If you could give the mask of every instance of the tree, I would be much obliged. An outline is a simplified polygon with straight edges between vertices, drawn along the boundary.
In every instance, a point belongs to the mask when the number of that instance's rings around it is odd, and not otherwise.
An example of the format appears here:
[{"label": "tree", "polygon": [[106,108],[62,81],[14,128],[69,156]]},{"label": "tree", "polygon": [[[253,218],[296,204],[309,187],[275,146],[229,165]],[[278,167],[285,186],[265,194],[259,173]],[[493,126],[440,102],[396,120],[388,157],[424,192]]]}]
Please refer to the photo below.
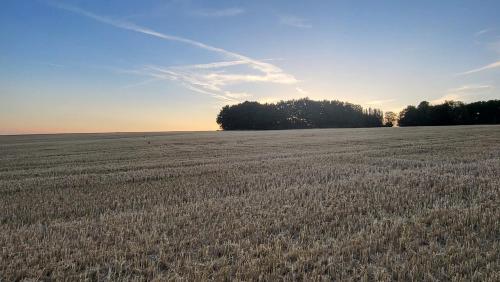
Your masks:
[{"label": "tree", "polygon": [[414,126],[418,125],[418,113],[417,109],[413,106],[407,106],[406,108],[402,110],[399,114],[398,123],[399,126]]},{"label": "tree", "polygon": [[385,112],[384,117],[384,126],[388,127],[392,127],[396,124],[397,120],[397,114],[391,111],[387,111],[389,112]]},{"label": "tree", "polygon": [[431,122],[430,117],[430,112],[432,108],[430,105],[430,103],[426,101],[421,101],[417,107],[417,119],[416,123],[420,125],[430,125]]}]

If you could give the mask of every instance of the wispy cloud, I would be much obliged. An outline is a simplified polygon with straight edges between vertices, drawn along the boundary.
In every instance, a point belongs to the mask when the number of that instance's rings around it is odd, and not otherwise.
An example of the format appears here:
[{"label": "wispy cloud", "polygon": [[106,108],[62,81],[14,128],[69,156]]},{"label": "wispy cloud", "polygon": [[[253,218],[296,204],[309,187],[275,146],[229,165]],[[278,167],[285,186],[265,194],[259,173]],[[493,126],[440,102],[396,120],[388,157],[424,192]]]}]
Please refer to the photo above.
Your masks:
[{"label": "wispy cloud", "polygon": [[286,84],[293,84],[297,81],[281,74],[271,73],[250,74],[247,70],[240,71],[232,70],[231,67],[243,65],[249,67],[246,61],[236,60],[238,61],[230,61],[216,62],[205,64],[201,64],[181,66],[164,67],[158,66],[146,66],[141,70],[135,71],[142,74],[153,77],[166,79],[179,82],[185,85],[189,85],[189,88],[198,92],[208,94],[220,99],[231,100],[245,98],[251,96],[247,93],[243,92],[233,92],[225,90],[227,86],[244,83],[257,82],[268,82]]},{"label": "wispy cloud", "polygon": [[212,96],[214,98],[228,102],[236,102],[237,94],[223,89],[211,81],[204,78],[195,68],[191,69],[188,68],[184,69],[180,67],[172,67],[146,66],[142,69],[134,71],[133,73],[147,76],[158,79],[175,81],[187,88],[195,92]]},{"label": "wispy cloud", "polygon": [[239,15],[244,13],[245,11],[244,9],[240,8],[228,8],[224,9],[220,9],[216,10],[217,9],[212,9],[198,10],[193,12],[192,14],[196,16],[205,17],[217,18],[220,17],[230,17]]},{"label": "wispy cloud", "polygon": [[299,28],[311,28],[312,26],[309,22],[308,20],[301,18],[293,16],[281,16],[280,18],[280,22],[281,24]]},{"label": "wispy cloud", "polygon": [[475,37],[492,36],[498,35],[499,28],[491,27],[492,28],[487,28],[477,31],[474,35]]},{"label": "wispy cloud", "polygon": [[493,89],[493,86],[489,85],[466,85],[459,87],[450,89],[446,92],[451,93],[455,93],[474,92],[488,90]]},{"label": "wispy cloud", "polygon": [[301,94],[302,95],[309,95],[309,92],[299,87],[294,88],[298,91],[297,92]]},{"label": "wispy cloud", "polygon": [[158,81],[162,80],[158,78],[152,78],[150,79],[149,79],[135,83],[126,85],[121,87],[121,89],[128,89],[137,87],[145,85]]},{"label": "wispy cloud", "polygon": [[498,54],[500,54],[500,29],[498,28],[489,28],[478,31],[474,34],[475,38],[474,40],[476,44],[482,45],[489,49],[490,50]]},{"label": "wispy cloud", "polygon": [[475,95],[483,93],[495,88],[491,85],[466,85],[455,88],[448,89],[445,95],[437,99],[430,101],[434,104],[439,104],[444,102],[453,100],[456,101],[458,100],[463,101],[467,101],[471,99]]},{"label": "wispy cloud", "polygon": [[[78,7],[57,2],[48,2],[54,7],[72,12],[115,27],[140,33],[159,38],[165,40],[177,42],[217,53],[227,58],[231,59],[231,61],[220,62],[180,67],[165,68],[150,66],[145,67],[146,72],[142,71],[132,71],[129,73],[146,74],[156,78],[162,78],[181,82],[187,88],[200,93],[209,94],[217,98],[227,100],[234,100],[234,93],[225,90],[221,87],[230,84],[245,82],[266,82],[284,84],[294,84],[299,81],[292,75],[285,72],[280,68],[272,64],[217,47],[213,46],[197,41],[182,37],[166,34],[125,21],[114,19],[96,14],[82,9]],[[205,73],[199,71],[205,69],[210,69],[234,66],[235,65],[245,65],[252,70],[257,72],[257,74],[250,74],[230,73],[222,71]]]},{"label": "wispy cloud", "polygon": [[217,68],[228,67],[247,64],[247,62],[242,60],[237,60],[239,61],[230,61],[216,62],[204,64],[198,64],[181,66],[171,67],[174,68],[179,68],[184,69],[188,68],[197,69],[212,69]]},{"label": "wispy cloud", "polygon": [[500,61],[497,61],[495,62],[482,67],[471,70],[457,74],[460,75],[464,75],[476,73],[481,72],[487,70],[498,68],[500,67]]},{"label": "wispy cloud", "polygon": [[431,102],[429,103],[436,104],[441,104],[445,102],[446,101],[457,101],[462,100],[462,95],[452,94],[447,94],[437,99],[429,101]]},{"label": "wispy cloud", "polygon": [[489,28],[486,29],[484,29],[477,32],[475,34],[476,38],[478,36],[480,36],[489,32],[493,30]]}]

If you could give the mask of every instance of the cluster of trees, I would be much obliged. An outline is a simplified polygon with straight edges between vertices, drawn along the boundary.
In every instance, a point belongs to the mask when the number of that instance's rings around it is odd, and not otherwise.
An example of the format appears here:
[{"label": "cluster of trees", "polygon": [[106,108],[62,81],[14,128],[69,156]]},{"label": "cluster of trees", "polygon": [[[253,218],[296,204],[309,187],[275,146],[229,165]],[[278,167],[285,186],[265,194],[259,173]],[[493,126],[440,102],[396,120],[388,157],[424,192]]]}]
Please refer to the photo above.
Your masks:
[{"label": "cluster of trees", "polygon": [[256,130],[318,128],[359,127],[376,127],[383,126],[383,112],[377,109],[364,109],[359,105],[338,101],[314,101],[307,98],[302,99],[283,101],[274,104],[270,103],[246,102],[230,106],[224,106],[217,117],[217,123],[225,130]]},{"label": "cluster of trees", "polygon": [[246,102],[230,106],[224,106],[217,117],[217,122],[223,130],[247,130],[280,129],[327,128],[354,127],[371,127],[392,126],[397,124],[401,126],[463,125],[474,124],[500,124],[500,100],[481,101],[467,104],[461,102],[449,101],[436,105],[432,105],[426,101],[421,102],[418,106],[408,106],[398,114],[391,112],[382,113],[379,109],[364,109],[359,105],[338,101],[314,101],[307,98],[283,101],[274,104],[270,103]]},{"label": "cluster of trees", "polygon": [[500,100],[492,100],[488,101],[482,101],[466,104],[461,102],[449,101],[436,105],[431,105],[426,101],[421,102],[417,107],[413,106],[409,106],[399,113],[398,122],[399,126],[421,126],[444,125],[457,125],[480,124],[496,124],[500,123]]}]

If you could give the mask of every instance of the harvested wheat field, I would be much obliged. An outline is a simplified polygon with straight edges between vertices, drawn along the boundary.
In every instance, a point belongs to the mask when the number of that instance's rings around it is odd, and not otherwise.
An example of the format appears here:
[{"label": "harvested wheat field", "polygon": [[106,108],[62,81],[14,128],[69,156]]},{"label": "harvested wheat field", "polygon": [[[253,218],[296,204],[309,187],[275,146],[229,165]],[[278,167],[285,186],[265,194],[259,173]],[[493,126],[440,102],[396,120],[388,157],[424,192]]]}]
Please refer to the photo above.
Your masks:
[{"label": "harvested wheat field", "polygon": [[500,126],[437,127],[224,132],[39,135],[0,137],[0,280],[139,280],[284,280],[443,281],[500,281]]}]

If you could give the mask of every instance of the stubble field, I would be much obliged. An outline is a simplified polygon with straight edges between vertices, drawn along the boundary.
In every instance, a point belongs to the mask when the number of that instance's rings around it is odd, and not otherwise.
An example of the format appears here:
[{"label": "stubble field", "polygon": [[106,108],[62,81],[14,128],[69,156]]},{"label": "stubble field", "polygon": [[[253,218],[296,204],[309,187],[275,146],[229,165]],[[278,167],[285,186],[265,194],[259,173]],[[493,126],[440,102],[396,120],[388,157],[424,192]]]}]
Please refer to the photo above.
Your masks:
[{"label": "stubble field", "polygon": [[0,136],[0,281],[31,279],[40,280],[264,280],[287,280],[444,281],[500,281],[500,126],[457,126],[451,127],[302,130],[250,132],[225,132]]}]

